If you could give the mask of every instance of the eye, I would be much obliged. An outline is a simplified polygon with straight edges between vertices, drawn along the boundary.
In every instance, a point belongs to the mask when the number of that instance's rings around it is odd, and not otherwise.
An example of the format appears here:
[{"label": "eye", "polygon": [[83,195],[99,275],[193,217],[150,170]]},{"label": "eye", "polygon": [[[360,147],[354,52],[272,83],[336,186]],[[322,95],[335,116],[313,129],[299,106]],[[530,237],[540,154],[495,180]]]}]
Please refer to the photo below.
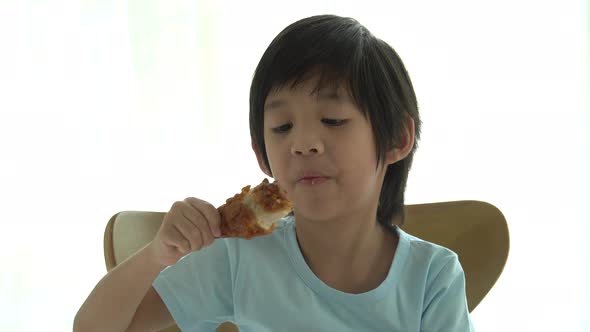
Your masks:
[{"label": "eye", "polygon": [[292,124],[290,123],[282,125],[281,126],[272,128],[272,131],[275,133],[285,133],[291,129],[292,128]]},{"label": "eye", "polygon": [[340,126],[348,122],[348,119],[333,119],[323,118],[322,121],[325,124],[329,126]]}]

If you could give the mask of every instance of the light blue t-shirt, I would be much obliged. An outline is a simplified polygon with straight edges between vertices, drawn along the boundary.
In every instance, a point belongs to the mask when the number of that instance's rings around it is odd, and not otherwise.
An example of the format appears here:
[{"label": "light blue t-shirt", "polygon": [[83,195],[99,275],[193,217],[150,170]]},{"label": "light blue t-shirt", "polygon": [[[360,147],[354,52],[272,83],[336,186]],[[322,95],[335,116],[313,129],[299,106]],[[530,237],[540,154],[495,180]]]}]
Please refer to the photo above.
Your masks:
[{"label": "light blue t-shirt", "polygon": [[448,249],[412,236],[397,228],[399,243],[387,277],[377,288],[362,294],[350,294],[331,288],[315,276],[302,255],[296,237],[294,217],[286,217],[272,234],[248,240],[231,238],[217,240],[209,247],[186,256],[173,266],[166,269],[152,283],[182,331],[214,331],[221,322],[232,321],[244,332],[315,331],[405,331],[473,331],[466,300],[464,274],[456,254]]}]

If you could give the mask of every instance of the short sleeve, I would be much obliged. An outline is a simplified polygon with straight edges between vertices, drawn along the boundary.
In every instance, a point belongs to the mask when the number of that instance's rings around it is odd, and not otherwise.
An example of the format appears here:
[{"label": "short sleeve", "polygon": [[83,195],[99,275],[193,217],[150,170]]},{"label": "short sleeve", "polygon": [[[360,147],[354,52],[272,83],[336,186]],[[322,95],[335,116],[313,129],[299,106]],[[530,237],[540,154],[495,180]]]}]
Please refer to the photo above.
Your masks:
[{"label": "short sleeve", "polygon": [[441,268],[432,278],[425,296],[425,309],[422,314],[421,327],[420,331],[425,332],[444,331],[470,332],[475,330],[470,319],[466,296],[464,272],[456,255],[454,254],[446,259]]},{"label": "short sleeve", "polygon": [[153,283],[154,288],[160,296],[170,312],[176,323],[183,330],[193,330],[204,321],[221,321],[231,319],[233,315],[233,286],[228,249],[224,239],[214,241],[211,246],[185,256],[174,265],[163,270]]}]

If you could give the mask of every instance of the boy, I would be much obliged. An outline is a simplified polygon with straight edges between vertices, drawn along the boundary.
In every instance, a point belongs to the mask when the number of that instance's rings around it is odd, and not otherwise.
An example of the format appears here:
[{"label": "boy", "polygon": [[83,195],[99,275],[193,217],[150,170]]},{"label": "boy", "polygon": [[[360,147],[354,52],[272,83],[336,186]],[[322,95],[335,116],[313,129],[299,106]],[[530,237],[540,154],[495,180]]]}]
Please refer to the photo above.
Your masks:
[{"label": "boy", "polygon": [[464,275],[456,255],[449,250],[413,237],[397,227],[404,222],[404,190],[419,136],[421,123],[413,87],[401,60],[392,48],[353,19],[324,15],[307,18],[291,24],[275,38],[262,57],[253,79],[250,98],[250,125],[252,146],[262,171],[277,180],[295,207],[293,215],[286,217],[272,234],[251,240],[219,238],[219,213],[211,204],[193,197],[173,204],[153,241],[102,279],[78,312],[74,329],[82,331],[155,331],[175,323],[184,331],[213,331],[223,321],[233,321],[243,331],[473,331],[466,302]]}]

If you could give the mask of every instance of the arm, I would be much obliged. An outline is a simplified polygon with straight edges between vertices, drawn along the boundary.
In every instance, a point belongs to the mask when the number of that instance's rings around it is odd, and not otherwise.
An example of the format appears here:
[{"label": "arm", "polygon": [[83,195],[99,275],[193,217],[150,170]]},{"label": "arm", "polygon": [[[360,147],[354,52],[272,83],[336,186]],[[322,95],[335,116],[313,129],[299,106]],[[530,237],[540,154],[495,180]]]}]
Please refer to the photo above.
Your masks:
[{"label": "arm", "polygon": [[165,266],[158,264],[150,256],[150,247],[146,246],[135,254],[109,272],[96,286],[77,313],[74,322],[74,331],[125,331],[144,330],[148,328],[164,328],[174,323],[172,317],[158,295],[151,286],[154,280]]},{"label": "arm", "polygon": [[446,331],[469,332],[475,331],[470,318],[466,297],[464,273],[456,255],[452,255],[447,261],[433,279],[427,292],[425,298],[425,310],[423,311],[420,330],[424,332],[439,331]]},{"label": "arm", "polygon": [[215,238],[213,234],[219,234],[219,213],[210,203],[194,198],[188,198],[181,202],[175,202],[165,217],[154,239],[142,249],[109,272],[96,286],[77,313],[74,322],[74,331],[124,331],[147,330],[163,328],[173,324],[173,318],[159,295],[152,287],[152,283],[165,267],[174,265],[184,256],[212,244]]}]

